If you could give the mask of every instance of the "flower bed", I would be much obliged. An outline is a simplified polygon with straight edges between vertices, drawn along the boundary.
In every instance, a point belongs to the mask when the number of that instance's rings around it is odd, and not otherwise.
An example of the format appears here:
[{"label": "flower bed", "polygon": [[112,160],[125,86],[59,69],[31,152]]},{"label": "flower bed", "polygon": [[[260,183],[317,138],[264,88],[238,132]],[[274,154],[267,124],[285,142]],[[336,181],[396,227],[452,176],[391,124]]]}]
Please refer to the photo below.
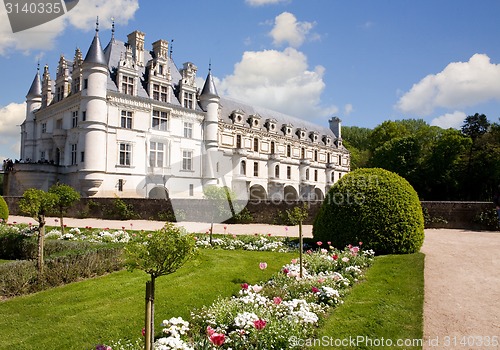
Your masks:
[{"label": "flower bed", "polygon": [[[154,348],[159,350],[182,349],[286,349],[295,346],[295,339],[304,339],[312,336],[322,317],[335,306],[342,303],[343,298],[373,260],[374,252],[370,250],[364,251],[357,246],[350,246],[341,251],[332,247],[307,252],[304,256],[304,262],[301,278],[299,262],[295,258],[267,282],[254,285],[242,284],[240,292],[231,298],[221,298],[209,306],[193,311],[189,322],[179,318],[172,318],[162,322],[164,336],[156,340]],[[263,269],[267,267],[265,263],[260,263],[259,268]],[[124,349],[126,347],[114,347],[113,350]]]}]

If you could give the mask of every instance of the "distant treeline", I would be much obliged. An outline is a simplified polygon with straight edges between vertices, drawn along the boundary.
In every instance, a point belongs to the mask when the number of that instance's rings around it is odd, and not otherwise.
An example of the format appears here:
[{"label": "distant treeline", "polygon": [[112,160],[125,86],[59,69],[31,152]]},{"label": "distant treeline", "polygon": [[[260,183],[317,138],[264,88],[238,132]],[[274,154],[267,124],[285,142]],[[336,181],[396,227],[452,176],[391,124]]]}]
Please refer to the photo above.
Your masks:
[{"label": "distant treeline", "polygon": [[500,184],[500,124],[490,122],[485,115],[476,113],[475,115],[466,117],[460,130],[454,129],[445,129],[435,126],[431,126],[421,119],[409,119],[384,122],[372,129],[352,126],[343,126],[342,133],[344,144],[351,153],[351,169],[363,167],[379,167],[395,172],[408,180],[418,193],[421,200],[436,201],[447,200],[490,201],[495,188]]}]

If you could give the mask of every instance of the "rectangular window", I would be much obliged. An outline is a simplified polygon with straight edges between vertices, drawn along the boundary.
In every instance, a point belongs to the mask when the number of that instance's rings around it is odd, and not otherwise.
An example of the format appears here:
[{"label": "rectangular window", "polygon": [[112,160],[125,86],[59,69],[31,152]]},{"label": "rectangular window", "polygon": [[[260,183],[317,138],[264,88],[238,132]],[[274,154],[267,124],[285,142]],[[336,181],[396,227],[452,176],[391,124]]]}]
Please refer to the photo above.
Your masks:
[{"label": "rectangular window", "polygon": [[246,161],[242,160],[240,166],[241,164],[241,168],[240,171],[241,175],[246,175]]},{"label": "rectangular window", "polygon": [[131,144],[127,143],[120,143],[119,146],[119,165],[126,166],[130,166],[131,164]]},{"label": "rectangular window", "polygon": [[193,109],[193,93],[189,92],[184,92],[183,106],[186,108]]},{"label": "rectangular window", "polygon": [[195,185],[191,184],[189,186],[189,196],[194,196],[194,186]]},{"label": "rectangular window", "polygon": [[154,100],[159,100],[160,98],[160,85],[158,84],[153,84],[153,89],[152,96]]},{"label": "rectangular window", "polygon": [[183,150],[182,153],[182,170],[188,171],[192,171],[192,162],[193,152],[189,150]]},{"label": "rectangular window", "polygon": [[168,116],[167,112],[155,110],[153,110],[152,124],[152,128],[156,130],[166,131],[168,130],[167,125],[168,127]]},{"label": "rectangular window", "polygon": [[78,111],[73,111],[72,114],[72,127],[74,128],[78,126]]},{"label": "rectangular window", "polygon": [[63,121],[62,119],[58,119],[56,122],[56,128],[57,130],[61,130],[63,127]]},{"label": "rectangular window", "polygon": [[123,110],[121,112],[121,127],[123,128],[132,129],[132,123],[133,115],[131,111],[127,111]]},{"label": "rectangular window", "polygon": [[254,176],[257,177],[259,176],[259,164],[258,162],[254,162]]},{"label": "rectangular window", "polygon": [[73,93],[76,93],[80,91],[80,77],[76,77],[73,81]]},{"label": "rectangular window", "polygon": [[40,158],[42,161],[45,160],[45,151],[41,151],[40,154]]},{"label": "rectangular window", "polygon": [[88,87],[88,79],[84,79],[84,82],[83,89],[87,89]]},{"label": "rectangular window", "polygon": [[46,133],[47,131],[47,125],[46,123],[42,123],[41,126],[41,131],[42,133]]},{"label": "rectangular window", "polygon": [[123,75],[122,78],[122,93],[130,95],[133,95],[134,93],[134,78],[132,77],[127,76]]},{"label": "rectangular window", "polygon": [[188,122],[184,122],[184,137],[189,139],[192,138],[192,134],[193,124]]},{"label": "rectangular window", "polygon": [[314,170],[314,181],[317,182],[318,180],[318,170]]},{"label": "rectangular window", "polygon": [[168,90],[166,86],[161,86],[160,97],[160,101],[165,102],[167,102],[167,94]]},{"label": "rectangular window", "polygon": [[82,111],[82,121],[86,121],[86,111]]},{"label": "rectangular window", "polygon": [[71,144],[71,165],[76,165],[77,163],[77,144]]},{"label": "rectangular window", "polygon": [[83,163],[85,158],[85,156],[84,158],[85,153],[83,150],[81,153],[81,157],[80,160],[81,158],[81,163]]},{"label": "rectangular window", "polygon": [[165,146],[163,143],[151,142],[150,143],[150,166],[153,167],[163,167],[164,165],[164,154]]},{"label": "rectangular window", "polygon": [[254,138],[254,146],[253,148],[254,152],[258,152],[259,150],[259,142],[258,138]]},{"label": "rectangular window", "polygon": [[236,136],[236,148],[241,148],[242,144],[242,139],[240,134],[239,134],[237,135]]},{"label": "rectangular window", "polygon": [[119,192],[123,192],[124,181],[123,179],[119,179],[118,182],[118,190]]},{"label": "rectangular window", "polygon": [[287,166],[287,179],[289,179],[290,181],[291,177],[291,166]]}]

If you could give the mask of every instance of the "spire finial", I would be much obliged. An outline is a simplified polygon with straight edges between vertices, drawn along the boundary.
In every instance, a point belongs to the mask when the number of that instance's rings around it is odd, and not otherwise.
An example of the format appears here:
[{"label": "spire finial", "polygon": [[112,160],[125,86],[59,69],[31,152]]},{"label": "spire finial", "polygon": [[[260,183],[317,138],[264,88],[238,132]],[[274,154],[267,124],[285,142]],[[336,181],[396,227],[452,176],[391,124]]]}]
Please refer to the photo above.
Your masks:
[{"label": "spire finial", "polygon": [[37,72],[41,71],[40,70],[40,61],[38,58],[37,68]]},{"label": "spire finial", "polygon": [[114,41],[115,27],[115,21],[114,17],[111,18],[112,22],[112,28],[111,33],[112,31],[112,38],[111,36],[112,41]]},{"label": "spire finial", "polygon": [[171,59],[172,58],[173,50],[173,45],[174,39],[171,39],[170,44],[170,51],[169,55]]},{"label": "spire finial", "polygon": [[209,73],[211,73],[211,64],[212,66],[211,61],[211,57],[209,60]]},{"label": "spire finial", "polygon": [[96,30],[95,28],[96,34],[99,32],[99,16],[97,16],[96,23]]}]

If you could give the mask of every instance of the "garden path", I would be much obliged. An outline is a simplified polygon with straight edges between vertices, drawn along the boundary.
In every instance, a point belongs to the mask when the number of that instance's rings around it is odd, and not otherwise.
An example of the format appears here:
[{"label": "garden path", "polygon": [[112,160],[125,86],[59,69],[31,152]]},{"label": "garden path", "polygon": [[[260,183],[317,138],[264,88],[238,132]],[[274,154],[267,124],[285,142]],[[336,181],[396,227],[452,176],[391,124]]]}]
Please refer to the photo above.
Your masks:
[{"label": "garden path", "polygon": [[[424,335],[423,350],[442,349],[500,349],[500,283],[500,232],[480,232],[446,229],[427,229],[424,244],[421,250],[425,255]],[[119,229],[123,228],[153,230],[161,228],[165,222],[140,220],[119,221],[92,219],[82,219],[64,218],[65,224],[70,227],[86,227]],[[214,233],[245,234],[259,233],[294,237],[298,237],[298,227],[257,224],[243,225],[234,225],[214,224]],[[207,232],[211,224],[203,223],[183,222],[178,224],[183,226],[190,232]],[[10,215],[9,222],[25,223],[34,222],[31,218]],[[304,225],[303,229],[304,237],[312,237],[312,225]],[[56,218],[47,218],[47,225],[57,226]],[[497,336],[497,342],[493,341],[493,336]],[[487,345],[488,336],[491,344]],[[465,340],[465,345],[461,344]]]},{"label": "garden path", "polygon": [[[442,229],[430,229],[425,231],[426,237],[421,251],[425,254],[425,268],[424,272],[425,284],[424,309],[424,343],[423,350],[440,349],[500,349],[500,282],[500,232],[476,232],[460,230]],[[497,336],[496,341],[491,338]]]}]

